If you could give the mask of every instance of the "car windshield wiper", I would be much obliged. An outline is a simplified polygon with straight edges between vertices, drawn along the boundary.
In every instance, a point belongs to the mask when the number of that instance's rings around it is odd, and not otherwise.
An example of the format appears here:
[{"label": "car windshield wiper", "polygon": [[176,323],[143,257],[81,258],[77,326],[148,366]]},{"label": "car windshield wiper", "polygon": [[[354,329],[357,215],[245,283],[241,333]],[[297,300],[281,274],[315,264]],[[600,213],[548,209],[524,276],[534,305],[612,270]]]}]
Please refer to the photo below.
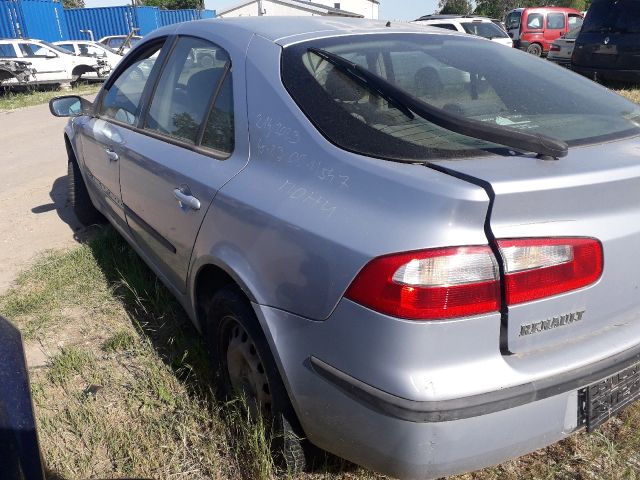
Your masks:
[{"label": "car windshield wiper", "polygon": [[340,56],[322,49],[312,47],[307,50],[327,61],[366,88],[379,95],[410,118],[414,118],[412,112],[429,122],[455,133],[524,151],[537,153],[541,157],[561,158],[568,154],[568,145],[564,141],[536,133],[529,133],[468,118],[461,115],[454,114],[433,106],[413,96],[407,92],[368,70]]}]

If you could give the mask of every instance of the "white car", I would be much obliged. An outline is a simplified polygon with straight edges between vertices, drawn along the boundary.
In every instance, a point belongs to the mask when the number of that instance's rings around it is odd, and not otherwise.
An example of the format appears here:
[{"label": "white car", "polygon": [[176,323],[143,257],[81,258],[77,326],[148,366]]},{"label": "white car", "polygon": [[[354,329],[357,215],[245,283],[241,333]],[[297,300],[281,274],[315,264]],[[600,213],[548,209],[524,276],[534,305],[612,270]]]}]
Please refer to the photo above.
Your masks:
[{"label": "white car", "polygon": [[64,49],[77,56],[88,57],[92,57],[104,60],[109,68],[109,71],[113,70],[123,57],[123,55],[119,54],[114,50],[107,46],[94,41],[86,40],[67,40],[65,41],[61,41],[53,42],[53,44]]},{"label": "white car", "polygon": [[97,42],[107,46],[114,50],[122,53],[126,53],[141,40],[142,36],[133,35],[125,45],[123,45],[127,39],[127,35],[115,35],[103,37]]},{"label": "white car", "polygon": [[39,84],[62,84],[76,81],[82,77],[89,75],[100,76],[102,72],[97,59],[92,57],[78,57],[63,49],[46,41],[31,39],[0,39],[0,61],[9,62],[28,62],[31,73],[27,79],[21,79],[16,76],[0,79],[0,85],[5,86]]},{"label": "white car", "polygon": [[492,20],[485,17],[450,15],[426,15],[413,22],[422,25],[427,25],[483,37],[495,42],[509,47],[513,47],[513,42],[506,32]]},{"label": "white car", "polygon": [[571,59],[576,40],[580,32],[582,25],[580,25],[571,30],[563,36],[557,39],[552,43],[546,59],[552,61],[560,65],[570,68],[571,66]]}]

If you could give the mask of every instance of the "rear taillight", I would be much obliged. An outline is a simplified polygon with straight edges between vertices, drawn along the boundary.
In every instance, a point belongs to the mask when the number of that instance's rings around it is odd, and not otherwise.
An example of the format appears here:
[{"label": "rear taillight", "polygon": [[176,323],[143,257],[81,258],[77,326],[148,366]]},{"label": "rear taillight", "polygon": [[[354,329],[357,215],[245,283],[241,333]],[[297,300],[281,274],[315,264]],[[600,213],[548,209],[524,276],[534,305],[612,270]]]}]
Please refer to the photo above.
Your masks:
[{"label": "rear taillight", "polygon": [[560,51],[561,49],[561,47],[560,46],[556,44],[552,44],[550,47],[550,51]]},{"label": "rear taillight", "polygon": [[603,266],[603,255],[601,243],[595,239],[579,238],[538,238],[534,239],[519,239],[499,240],[498,244],[504,262],[505,272],[505,299],[508,306],[539,299],[575,290],[590,285],[601,277]]},{"label": "rear taillight", "polygon": [[500,292],[498,266],[490,248],[486,246],[470,246],[425,250],[392,255],[376,258],[364,267],[346,292],[346,297],[369,308],[392,316],[409,319],[442,319],[468,316],[497,311],[500,304]]},{"label": "rear taillight", "polygon": [[[417,320],[440,320],[495,312],[500,309],[500,288],[498,265],[489,246],[468,246],[433,249],[389,255],[374,259],[362,269],[346,292],[346,297],[369,308],[395,317]],[[564,293],[590,285],[601,277],[603,266],[602,246],[597,240],[581,238],[536,238],[532,239],[506,239],[497,241],[504,265],[504,284],[506,305],[513,305]]]}]

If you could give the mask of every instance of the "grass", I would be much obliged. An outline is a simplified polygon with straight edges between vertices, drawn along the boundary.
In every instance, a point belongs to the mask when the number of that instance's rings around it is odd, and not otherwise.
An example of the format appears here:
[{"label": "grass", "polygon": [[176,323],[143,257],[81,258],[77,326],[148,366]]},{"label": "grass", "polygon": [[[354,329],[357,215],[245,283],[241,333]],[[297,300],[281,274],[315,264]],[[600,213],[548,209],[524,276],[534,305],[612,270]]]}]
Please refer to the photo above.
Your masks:
[{"label": "grass", "polygon": [[[104,228],[89,242],[67,251],[46,253],[18,278],[15,287],[0,298],[0,311],[25,332],[27,346],[36,344],[50,354],[45,367],[30,370],[32,389],[41,444],[49,477],[59,479],[128,477],[164,479],[268,479],[291,476],[279,471],[271,460],[264,425],[250,418],[238,402],[222,404],[212,394],[214,376],[208,366],[206,350],[183,310],[126,243],[110,228]],[[551,447],[483,471],[461,476],[457,480],[590,478],[625,479],[640,478],[640,406],[634,405],[601,428],[595,435],[577,434]],[[385,477],[332,458],[315,471],[298,477],[304,480],[371,480]],[[503,432],[487,432],[487,441]]]},{"label": "grass", "polygon": [[81,83],[74,87],[70,91],[46,89],[45,88],[28,90],[23,92],[4,91],[0,90],[0,112],[12,110],[24,107],[46,103],[54,97],[68,94],[83,95],[89,95],[97,93],[102,84],[85,84]]}]

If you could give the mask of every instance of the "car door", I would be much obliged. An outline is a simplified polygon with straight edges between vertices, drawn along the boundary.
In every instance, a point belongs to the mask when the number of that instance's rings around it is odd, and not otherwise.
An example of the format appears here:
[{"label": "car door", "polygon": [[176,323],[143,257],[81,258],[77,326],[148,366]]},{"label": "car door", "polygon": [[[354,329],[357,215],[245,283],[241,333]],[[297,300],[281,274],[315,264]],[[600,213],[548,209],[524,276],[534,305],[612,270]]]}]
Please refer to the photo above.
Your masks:
[{"label": "car door", "polygon": [[[139,131],[129,137],[121,159],[121,192],[127,220],[135,240],[165,278],[178,290],[184,292],[190,257],[196,237],[209,205],[220,188],[244,167],[248,160],[246,153],[234,152],[235,138],[232,61],[229,54],[220,46],[196,37],[184,36],[178,38],[162,70]],[[204,55],[210,55],[214,65],[197,62]]]},{"label": "car door", "polygon": [[30,62],[32,67],[36,70],[35,77],[37,81],[42,82],[66,79],[67,75],[65,71],[65,67],[64,62],[60,61],[59,55],[52,50],[42,45],[32,42],[19,42],[18,47],[25,60]]},{"label": "car door", "polygon": [[565,33],[567,28],[567,14],[564,12],[548,12],[546,18],[546,27],[544,33],[545,42],[543,50],[548,51],[551,43]]},{"label": "car door", "polygon": [[125,229],[126,225],[120,190],[120,156],[140,117],[143,95],[153,69],[158,59],[165,40],[159,39],[138,51],[107,84],[98,101],[97,115],[78,125],[84,154],[84,171],[90,185],[94,188],[106,214]]}]

